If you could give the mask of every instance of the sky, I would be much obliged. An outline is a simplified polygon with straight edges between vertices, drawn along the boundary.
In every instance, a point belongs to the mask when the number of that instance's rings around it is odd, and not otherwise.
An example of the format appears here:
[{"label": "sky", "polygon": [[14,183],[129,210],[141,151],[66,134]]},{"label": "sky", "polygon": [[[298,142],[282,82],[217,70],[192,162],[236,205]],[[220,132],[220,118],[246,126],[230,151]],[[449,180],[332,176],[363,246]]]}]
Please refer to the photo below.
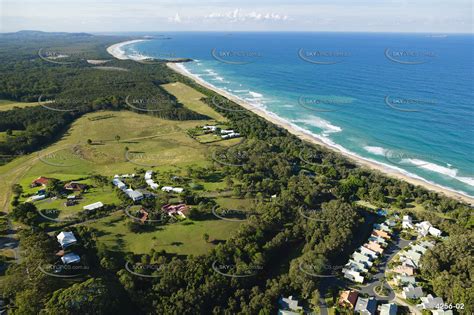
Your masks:
[{"label": "sky", "polygon": [[471,0],[0,0],[0,32],[11,32],[23,30],[82,32],[212,31],[325,31],[396,32],[467,33],[473,33],[473,5]]}]

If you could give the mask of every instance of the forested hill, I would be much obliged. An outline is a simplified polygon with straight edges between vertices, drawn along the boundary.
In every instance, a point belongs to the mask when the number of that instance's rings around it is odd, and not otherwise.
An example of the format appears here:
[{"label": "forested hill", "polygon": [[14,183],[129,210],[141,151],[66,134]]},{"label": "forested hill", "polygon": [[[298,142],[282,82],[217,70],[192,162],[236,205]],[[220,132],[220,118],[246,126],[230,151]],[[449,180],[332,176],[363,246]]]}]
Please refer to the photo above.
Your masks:
[{"label": "forested hill", "polygon": [[[183,107],[174,97],[163,90],[159,85],[175,81],[175,75],[166,69],[164,64],[146,65],[130,61],[119,61],[112,58],[105,50],[111,44],[130,38],[113,36],[95,36],[88,34],[47,33],[27,31],[0,35],[0,74],[0,99],[24,102],[36,102],[40,106],[0,111],[0,132],[7,132],[6,142],[0,142],[0,155],[11,155],[32,152],[56,139],[73,120],[88,112],[104,109],[121,110],[131,110],[139,113],[155,115],[164,118],[177,120],[204,119],[208,118]],[[126,102],[126,98],[137,100],[147,100],[134,105]],[[14,130],[16,136],[10,136]]]}]

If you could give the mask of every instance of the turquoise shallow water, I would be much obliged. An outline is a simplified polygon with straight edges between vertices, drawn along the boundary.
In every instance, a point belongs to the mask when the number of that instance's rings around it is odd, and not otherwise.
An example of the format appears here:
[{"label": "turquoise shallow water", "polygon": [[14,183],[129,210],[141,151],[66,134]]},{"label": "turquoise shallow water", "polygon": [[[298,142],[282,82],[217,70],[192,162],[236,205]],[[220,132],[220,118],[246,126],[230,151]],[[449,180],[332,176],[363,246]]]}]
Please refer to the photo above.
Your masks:
[{"label": "turquoise shallow water", "polygon": [[332,33],[191,33],[168,33],[148,41],[125,46],[124,51],[127,55],[163,58],[187,57],[196,61],[184,64],[187,70],[213,85],[280,116],[331,145],[397,169],[407,174],[474,197],[473,154],[474,150],[473,99],[473,35],[384,34]]}]

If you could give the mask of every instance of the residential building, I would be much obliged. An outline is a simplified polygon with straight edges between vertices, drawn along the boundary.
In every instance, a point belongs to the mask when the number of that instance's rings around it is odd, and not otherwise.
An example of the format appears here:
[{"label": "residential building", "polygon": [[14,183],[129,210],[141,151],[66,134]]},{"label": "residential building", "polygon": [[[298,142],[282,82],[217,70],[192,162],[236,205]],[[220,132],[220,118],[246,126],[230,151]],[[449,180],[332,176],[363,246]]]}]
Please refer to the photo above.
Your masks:
[{"label": "residential building", "polygon": [[453,311],[451,310],[431,310],[432,314],[433,315],[453,315]]},{"label": "residential building", "polygon": [[152,172],[152,170],[148,170],[148,172],[147,170],[144,176],[144,179],[147,180],[152,179],[153,170]]},{"label": "residential building", "polygon": [[405,265],[401,265],[396,267],[393,270],[393,272],[403,275],[409,276],[413,276],[414,274],[414,268]]},{"label": "residential building", "polygon": [[405,229],[413,229],[414,227],[413,223],[412,222],[412,218],[410,216],[406,215],[404,216],[403,217],[402,224],[402,228]]},{"label": "residential building", "polygon": [[417,284],[415,277],[411,276],[400,275],[396,275],[394,281],[395,279],[395,283],[399,286],[406,285],[410,284],[414,286]]},{"label": "residential building", "polygon": [[128,189],[123,190],[124,193],[135,202],[143,199],[144,197],[142,193],[134,190],[130,188]]},{"label": "residential building", "polygon": [[65,248],[77,242],[77,240],[74,235],[73,232],[65,232],[63,231],[57,235],[57,240],[60,244],[62,248]]},{"label": "residential building", "polygon": [[382,254],[384,250],[384,248],[379,244],[373,241],[370,241],[363,246],[379,254]]},{"label": "residential building", "polygon": [[77,191],[82,191],[86,189],[87,188],[87,184],[81,184],[83,183],[73,182],[74,181],[67,183],[64,185],[64,189],[66,190]]},{"label": "residential building", "polygon": [[126,189],[126,184],[124,183],[120,180],[118,178],[114,178],[112,181],[113,185],[122,190],[125,189]]},{"label": "residential building", "polygon": [[422,254],[419,253],[411,249],[401,254],[403,255],[407,258],[411,259],[417,268],[418,266],[419,268],[419,262],[421,258]]},{"label": "residential building", "polygon": [[99,201],[100,202],[98,202],[84,206],[83,209],[84,210],[92,211],[100,208],[104,206],[104,204],[103,203]]},{"label": "residential building", "polygon": [[356,304],[358,297],[358,292],[354,290],[346,290],[341,292],[338,302],[339,305],[346,308],[350,308],[353,309],[356,305]]},{"label": "residential building", "polygon": [[440,297],[434,297],[433,295],[429,294],[428,296],[420,298],[421,302],[421,303],[417,305],[418,308],[431,310],[437,308],[437,305],[443,304],[444,302],[442,298]]},{"label": "residential building", "polygon": [[370,268],[373,264],[370,258],[371,257],[369,257],[358,252],[354,252],[352,256],[355,261],[358,262],[363,263],[365,266]]},{"label": "residential building", "polygon": [[375,236],[384,238],[385,240],[389,240],[390,238],[389,232],[388,234],[387,232],[380,230],[375,229],[372,231],[372,235]]},{"label": "residential building", "polygon": [[343,269],[344,277],[354,282],[361,283],[365,282],[364,281],[364,277],[360,275],[360,273],[352,269]]},{"label": "residential building", "polygon": [[62,260],[63,264],[69,264],[76,263],[80,262],[80,256],[74,253],[68,253],[61,257],[61,262]]},{"label": "residential building", "polygon": [[50,178],[42,177],[42,176],[32,181],[30,187],[47,186],[50,180]]},{"label": "residential building", "polygon": [[378,255],[376,252],[369,249],[363,246],[359,247],[359,249],[360,253],[369,257],[374,260],[377,259]]},{"label": "residential building", "polygon": [[424,294],[421,287],[416,287],[412,285],[407,285],[409,286],[403,287],[402,292],[401,294],[404,299],[416,299],[420,298],[424,296]]},{"label": "residential building", "polygon": [[374,224],[374,228],[380,230],[384,231],[388,233],[391,233],[392,231],[392,229],[387,225],[383,223],[381,224]]},{"label": "residential building", "polygon": [[299,303],[300,302],[292,297],[294,296],[290,296],[286,298],[285,297],[281,297],[278,302],[281,309],[289,311],[296,311],[303,310],[303,307],[298,305]]},{"label": "residential building", "polygon": [[421,254],[424,254],[427,250],[428,249],[418,244],[415,245],[413,245],[411,249]]},{"label": "residential building", "polygon": [[359,298],[356,304],[354,311],[359,314],[368,315],[374,315],[376,311],[377,303],[376,299],[374,297],[370,297],[368,298]]},{"label": "residential building", "polygon": [[397,314],[397,310],[398,308],[396,304],[392,303],[387,303],[389,304],[384,304],[380,305],[378,309],[380,315],[395,315]]},{"label": "residential building", "polygon": [[351,259],[345,266],[346,269],[352,269],[359,272],[364,273],[368,273],[368,269],[366,267],[363,263],[357,262]]},{"label": "residential building", "polygon": [[424,237],[425,236],[429,234],[429,230],[432,226],[430,222],[428,221],[423,221],[423,222],[415,224],[417,230],[420,235]]},{"label": "residential building", "polygon": [[434,227],[430,227],[428,231],[430,235],[437,237],[441,237],[442,233],[442,231]]},{"label": "residential building", "polygon": [[384,246],[387,246],[387,242],[382,237],[374,236],[376,235],[372,235],[369,237],[369,241],[372,241]]}]

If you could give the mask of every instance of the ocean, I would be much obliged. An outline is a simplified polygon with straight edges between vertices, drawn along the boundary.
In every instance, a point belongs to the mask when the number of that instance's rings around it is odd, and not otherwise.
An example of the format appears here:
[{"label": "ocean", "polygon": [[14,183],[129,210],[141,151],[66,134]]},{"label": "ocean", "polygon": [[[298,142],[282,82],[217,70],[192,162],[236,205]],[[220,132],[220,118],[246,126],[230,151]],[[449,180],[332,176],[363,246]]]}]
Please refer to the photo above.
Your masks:
[{"label": "ocean", "polygon": [[398,170],[406,175],[474,197],[473,151],[474,147],[473,101],[474,97],[473,80],[473,35],[452,34],[330,33],[259,33],[181,32],[153,34],[155,39],[123,46],[124,53],[132,57],[143,56],[166,59],[189,58],[195,60],[182,65],[190,72],[218,88],[229,92],[253,105],[264,109],[311,133],[329,145]]}]

